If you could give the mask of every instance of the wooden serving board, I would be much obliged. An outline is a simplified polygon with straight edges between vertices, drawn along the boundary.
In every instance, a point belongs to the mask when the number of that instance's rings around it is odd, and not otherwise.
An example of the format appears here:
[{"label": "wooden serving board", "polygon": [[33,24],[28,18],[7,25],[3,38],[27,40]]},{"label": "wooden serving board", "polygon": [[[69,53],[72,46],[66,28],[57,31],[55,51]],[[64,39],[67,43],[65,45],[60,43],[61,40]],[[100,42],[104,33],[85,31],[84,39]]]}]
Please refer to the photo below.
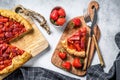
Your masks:
[{"label": "wooden serving board", "polygon": [[[31,19],[25,16],[24,16],[31,24],[33,28],[33,30],[25,35],[25,36],[22,37],[17,40],[12,41],[10,44],[15,46],[26,51],[31,53],[32,55],[32,57],[34,57],[47,48],[49,44],[48,43],[48,42],[38,28]],[[7,74],[0,75],[0,80],[1,80],[6,77],[10,74],[11,74],[11,72]]]},{"label": "wooden serving board", "polygon": [[[67,54],[67,59],[65,60],[60,59],[58,55],[59,49],[62,48],[61,41],[62,41],[72,34],[80,28],[72,28],[74,29],[70,28],[70,21],[69,21],[62,35],[56,48],[53,54],[51,61],[53,64],[59,68],[60,68],[66,71],[66,70],[62,68],[62,64],[64,61],[68,61],[72,63],[74,56],[72,55]],[[84,63],[84,65],[87,64],[87,67],[89,67],[91,63],[94,53],[95,49],[95,45],[94,44],[93,39],[92,39],[90,47],[89,55],[88,60],[88,62],[86,63]],[[81,69],[76,69],[73,67],[72,67],[70,72],[69,70],[69,72],[79,76],[84,76],[86,73],[87,72]],[[86,24],[84,20],[84,18],[85,17],[81,16],[77,18],[81,18],[80,19],[82,23],[81,27],[86,27],[87,29],[88,35],[90,31],[90,29]],[[96,37],[97,40],[99,40],[100,36],[100,31],[98,27],[96,27],[98,26],[94,27],[94,33]]]}]

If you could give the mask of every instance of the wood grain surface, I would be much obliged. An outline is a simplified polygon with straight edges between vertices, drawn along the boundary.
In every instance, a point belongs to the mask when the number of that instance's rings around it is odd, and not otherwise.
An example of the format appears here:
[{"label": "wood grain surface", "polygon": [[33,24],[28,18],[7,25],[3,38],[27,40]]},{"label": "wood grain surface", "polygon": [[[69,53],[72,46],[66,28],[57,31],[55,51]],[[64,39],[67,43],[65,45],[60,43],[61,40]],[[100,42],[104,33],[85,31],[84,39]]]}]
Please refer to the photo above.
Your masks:
[{"label": "wood grain surface", "polygon": [[[60,48],[62,48],[61,41],[62,41],[67,38],[67,37],[71,35],[79,29],[80,28],[73,28],[75,29],[70,28],[70,23],[69,25],[70,21],[69,21],[62,35],[56,48],[51,59],[51,62],[56,66],[59,68],[60,68],[66,71],[66,70],[61,67],[63,66],[61,66],[64,61],[63,60],[59,58],[58,53]],[[95,50],[95,46],[93,40],[94,39],[92,39],[90,47],[89,57],[88,58],[88,62],[83,64],[87,64],[87,67],[89,67],[92,61],[92,59],[94,55]],[[86,71],[81,69],[77,69],[73,67],[72,68],[70,72],[69,70],[69,72],[79,76],[84,76],[86,73]],[[82,23],[81,27],[86,27],[87,28],[87,32],[89,35],[90,29],[86,24],[84,20],[84,17],[82,16],[78,17],[80,18]],[[94,32],[95,36],[97,39],[98,41],[100,37],[100,31],[98,27],[96,27],[98,26],[94,27]],[[70,61],[72,64],[72,62],[74,58],[74,56],[73,55],[69,55],[68,53],[67,58],[65,61]],[[88,34],[87,37],[88,39]]]}]

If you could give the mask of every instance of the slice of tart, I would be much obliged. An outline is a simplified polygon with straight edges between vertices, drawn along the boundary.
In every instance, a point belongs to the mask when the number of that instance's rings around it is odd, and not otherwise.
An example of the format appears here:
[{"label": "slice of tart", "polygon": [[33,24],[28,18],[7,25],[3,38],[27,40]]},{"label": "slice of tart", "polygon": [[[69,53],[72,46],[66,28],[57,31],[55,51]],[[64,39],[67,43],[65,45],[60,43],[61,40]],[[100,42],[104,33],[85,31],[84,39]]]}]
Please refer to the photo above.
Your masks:
[{"label": "slice of tart", "polygon": [[20,37],[21,36],[25,35],[25,33],[27,33],[32,30],[32,27],[30,23],[20,15],[16,13],[9,10],[0,10],[0,43],[1,41],[4,42],[9,42],[15,39]]},{"label": "slice of tart", "polygon": [[86,37],[87,31],[86,27],[84,27],[80,28],[77,32],[74,33],[70,36],[61,42],[63,47],[65,48],[68,53],[73,55],[76,56],[81,57],[85,57],[86,43]]},{"label": "slice of tart", "polygon": [[11,45],[5,43],[1,43],[3,44],[0,44],[0,74],[5,74],[11,72],[15,70],[21,66],[32,57],[31,54],[30,54],[23,50]]}]

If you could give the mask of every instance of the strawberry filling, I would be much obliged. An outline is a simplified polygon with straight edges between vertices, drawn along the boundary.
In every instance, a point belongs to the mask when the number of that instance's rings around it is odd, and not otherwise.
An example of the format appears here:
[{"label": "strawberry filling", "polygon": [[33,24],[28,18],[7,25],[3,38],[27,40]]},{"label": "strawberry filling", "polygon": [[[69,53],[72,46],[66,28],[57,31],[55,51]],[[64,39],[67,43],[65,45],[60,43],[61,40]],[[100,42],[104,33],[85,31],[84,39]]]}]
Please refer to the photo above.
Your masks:
[{"label": "strawberry filling", "polygon": [[1,70],[12,64],[12,59],[17,56],[20,55],[21,55],[25,52],[24,51],[19,49],[19,48],[12,46],[6,43],[10,43],[8,42],[14,38],[18,37],[19,36],[23,33],[27,31],[26,30],[24,26],[18,22],[15,21],[6,17],[0,15],[0,70]]},{"label": "strawberry filling", "polygon": [[21,24],[13,20],[6,17],[0,16],[0,41],[7,42],[8,42],[14,38],[18,37],[19,36],[26,31],[25,27]]},{"label": "strawberry filling", "polygon": [[12,59],[17,56],[20,55],[21,55],[25,52],[24,51],[19,49],[16,47],[9,45],[5,43],[1,44],[0,45],[0,70],[1,70],[8,66],[12,64]]},{"label": "strawberry filling", "polygon": [[75,33],[67,39],[68,47],[71,49],[75,49],[76,51],[80,51],[85,50],[85,46],[86,36],[86,32],[87,32],[86,28],[82,27],[84,28],[81,28]]}]

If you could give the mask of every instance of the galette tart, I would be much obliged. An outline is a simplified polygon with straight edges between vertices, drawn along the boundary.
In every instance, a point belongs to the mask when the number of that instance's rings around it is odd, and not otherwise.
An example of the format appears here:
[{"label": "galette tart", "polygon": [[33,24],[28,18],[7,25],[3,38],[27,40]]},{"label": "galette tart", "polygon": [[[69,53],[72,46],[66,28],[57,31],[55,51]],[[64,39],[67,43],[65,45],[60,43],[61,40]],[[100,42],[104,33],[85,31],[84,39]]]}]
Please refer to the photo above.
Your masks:
[{"label": "galette tart", "polygon": [[[24,18],[20,15],[16,13],[9,10],[0,10],[0,37],[3,41],[8,40],[9,41],[22,36],[26,34],[27,33],[32,30],[32,27],[30,23]],[[5,37],[4,38],[3,40],[3,36],[2,34],[6,34],[4,36],[7,36]]]},{"label": "galette tart", "polygon": [[31,54],[21,49],[14,46],[10,45],[10,42],[15,40],[16,39],[18,40],[19,37],[23,36],[27,33],[32,30],[32,26],[31,25],[28,21],[18,14],[9,10],[0,10],[0,74],[5,74],[13,71],[24,64],[25,62],[29,60],[32,56]]},{"label": "galette tart", "polygon": [[79,57],[83,57],[84,58],[85,57],[86,43],[86,36],[87,32],[86,27],[84,27],[80,28],[77,32],[74,33],[70,36],[61,42],[62,45],[66,50],[69,54]]}]

